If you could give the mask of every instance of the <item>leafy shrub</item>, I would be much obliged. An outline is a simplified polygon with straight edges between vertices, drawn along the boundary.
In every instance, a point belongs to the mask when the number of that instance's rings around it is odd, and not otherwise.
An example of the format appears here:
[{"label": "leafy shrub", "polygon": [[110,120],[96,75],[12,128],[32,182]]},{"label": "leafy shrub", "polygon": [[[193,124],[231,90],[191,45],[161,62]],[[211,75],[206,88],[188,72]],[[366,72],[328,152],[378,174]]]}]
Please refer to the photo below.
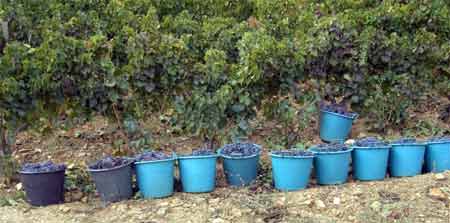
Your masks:
[{"label": "leafy shrub", "polygon": [[407,112],[416,101],[426,100],[429,94],[446,94],[449,90],[450,68],[450,4],[444,0],[437,0],[430,3],[416,0],[402,1],[348,0],[344,1],[318,0],[299,1],[229,0],[208,1],[190,0],[65,0],[4,0],[0,6],[0,115],[3,129],[16,129],[20,123],[33,123],[37,118],[61,115],[61,107],[82,110],[86,115],[94,111],[112,117],[114,109],[125,116],[145,117],[144,111],[175,109],[174,123],[190,131],[213,137],[229,123],[234,123],[243,134],[248,130],[248,121],[254,117],[264,101],[270,101],[273,96],[283,99],[289,95],[301,98],[299,86],[307,80],[316,83],[310,90],[327,99],[340,98],[373,121],[375,129],[381,130],[388,126],[399,127],[408,117]]}]

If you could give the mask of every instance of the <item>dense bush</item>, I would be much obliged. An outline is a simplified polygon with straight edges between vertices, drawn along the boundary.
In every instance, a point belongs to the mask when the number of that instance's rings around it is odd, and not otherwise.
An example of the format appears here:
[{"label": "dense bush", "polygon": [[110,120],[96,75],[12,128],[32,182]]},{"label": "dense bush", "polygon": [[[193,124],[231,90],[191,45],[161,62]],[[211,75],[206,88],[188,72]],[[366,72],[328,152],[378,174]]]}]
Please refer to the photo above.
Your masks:
[{"label": "dense bush", "polygon": [[374,122],[374,128],[382,129],[388,125],[400,125],[407,117],[408,108],[429,94],[449,92],[450,88],[450,3],[445,0],[424,1],[418,0],[347,0],[343,1],[295,0],[272,1],[260,0],[78,0],[1,0],[0,9],[1,28],[0,49],[0,113],[3,130],[17,128],[18,124],[65,112],[75,115],[97,112],[111,116],[113,111],[142,118],[146,111],[174,109],[173,123],[187,130],[213,136],[230,122],[237,124],[239,130],[246,131],[250,120],[264,101],[271,101],[273,97],[295,96],[295,100],[283,101],[284,107],[304,101],[303,95],[310,97],[312,92],[326,99],[341,98]]}]

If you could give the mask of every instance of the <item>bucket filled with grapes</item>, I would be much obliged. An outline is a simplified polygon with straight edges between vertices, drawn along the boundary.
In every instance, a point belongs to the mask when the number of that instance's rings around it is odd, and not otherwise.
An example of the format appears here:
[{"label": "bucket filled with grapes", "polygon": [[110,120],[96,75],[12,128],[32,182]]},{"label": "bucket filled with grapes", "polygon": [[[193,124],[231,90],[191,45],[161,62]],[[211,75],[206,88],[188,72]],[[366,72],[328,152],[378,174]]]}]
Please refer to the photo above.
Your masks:
[{"label": "bucket filled with grapes", "polygon": [[207,192],[213,191],[215,187],[216,177],[216,163],[218,155],[217,153],[210,149],[198,149],[193,151],[188,155],[182,155],[178,157],[180,176],[182,187],[184,192],[196,193]]},{"label": "bucket filled with grapes", "polygon": [[426,144],[418,141],[413,138],[402,138],[391,142],[390,158],[389,165],[390,175],[394,177],[399,177],[414,176],[420,174],[422,171],[426,146]]},{"label": "bucket filled with grapes", "polygon": [[36,163],[30,163],[24,164],[19,172],[21,181],[26,193],[26,198],[27,202],[34,206],[43,206],[62,203],[64,202],[64,186],[66,165],[62,164],[56,164],[50,161],[46,162]]},{"label": "bucket filled with grapes", "polygon": [[350,165],[351,155],[352,149],[348,147],[344,144],[338,143],[333,143],[329,144],[321,144],[313,147],[308,150],[314,153],[314,167],[318,184],[324,185],[328,185],[341,184],[347,182]]},{"label": "bucket filled with grapes", "polygon": [[349,112],[344,105],[333,104],[327,105],[323,103],[320,106],[320,137],[323,141],[328,142],[344,142],[348,137],[351,131],[352,125],[354,120],[358,117],[358,113]]},{"label": "bucket filled with grapes", "polygon": [[387,142],[382,141],[374,137],[367,137],[357,140],[352,146],[353,150],[352,154],[353,168],[353,178],[364,181],[379,180],[384,180],[387,170],[389,156],[390,146]]},{"label": "bucket filled with grapes", "polygon": [[425,172],[442,172],[450,169],[450,136],[442,136],[440,137],[436,137],[430,138],[427,142],[427,146],[425,156]]},{"label": "bucket filled with grapes", "polygon": [[259,165],[259,159],[261,151],[261,146],[251,143],[244,143],[240,142],[238,143],[228,144],[222,147],[218,152],[223,160],[223,167],[226,178],[228,184],[232,186],[246,186],[252,183],[256,178]]},{"label": "bucket filled with grapes", "polygon": [[102,201],[106,203],[116,202],[127,199],[131,198],[133,194],[132,185],[132,165],[135,160],[125,157],[114,157],[108,156],[100,160],[99,160],[88,166],[88,171],[89,171]]},{"label": "bucket filled with grapes", "polygon": [[136,178],[139,190],[141,194],[144,198],[160,198],[167,197],[172,195],[174,190],[174,167],[176,158],[176,154],[169,155],[159,151],[148,151],[138,155],[135,157]]},{"label": "bucket filled with grapes", "polygon": [[314,155],[312,152],[302,150],[292,149],[290,150],[280,150],[272,151],[270,154],[272,162],[272,174],[275,188],[282,191],[290,191],[303,189],[307,187],[311,173]]}]

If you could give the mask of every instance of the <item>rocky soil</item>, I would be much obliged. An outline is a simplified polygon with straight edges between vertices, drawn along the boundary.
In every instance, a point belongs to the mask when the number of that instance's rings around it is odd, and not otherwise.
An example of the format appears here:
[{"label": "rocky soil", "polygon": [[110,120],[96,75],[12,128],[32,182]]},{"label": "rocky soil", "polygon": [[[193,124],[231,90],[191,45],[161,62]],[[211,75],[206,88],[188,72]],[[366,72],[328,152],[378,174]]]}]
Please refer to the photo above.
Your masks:
[{"label": "rocky soil", "polygon": [[322,186],[296,192],[260,192],[251,187],[247,188],[219,188],[212,193],[196,194],[177,193],[173,196],[165,199],[145,200],[133,200],[121,202],[105,206],[97,200],[90,202],[76,202],[39,208],[32,207],[22,202],[9,206],[0,207],[0,222],[8,223],[25,222],[118,222],[122,223],[129,222],[210,222],[214,223],[235,222],[415,222],[446,223],[450,222],[450,171],[443,174],[428,174],[409,178],[389,179],[385,181],[373,182],[354,182],[338,186]]}]

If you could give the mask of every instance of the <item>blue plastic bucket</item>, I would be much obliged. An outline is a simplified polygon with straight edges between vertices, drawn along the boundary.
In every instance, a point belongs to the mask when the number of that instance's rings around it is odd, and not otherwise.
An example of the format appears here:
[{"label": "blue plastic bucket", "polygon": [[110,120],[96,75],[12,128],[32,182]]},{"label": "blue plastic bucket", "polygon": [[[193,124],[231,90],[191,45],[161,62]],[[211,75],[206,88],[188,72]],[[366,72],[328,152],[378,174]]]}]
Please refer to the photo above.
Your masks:
[{"label": "blue plastic bucket", "polygon": [[136,175],[138,187],[141,193],[144,198],[160,198],[169,196],[173,194],[174,184],[174,166],[176,158],[174,154],[173,157],[169,159],[161,160],[149,161],[145,161],[135,162],[136,171]]},{"label": "blue plastic bucket", "polygon": [[232,157],[221,153],[221,148],[218,152],[221,157],[222,157],[223,161],[223,167],[226,178],[228,184],[232,186],[246,186],[252,183],[256,178],[259,164],[259,160],[261,148],[258,144],[258,152],[254,155],[243,157]]},{"label": "blue plastic bucket", "polygon": [[214,153],[213,155],[199,156],[182,156],[178,157],[179,165],[180,175],[183,191],[186,192],[196,193],[207,192],[213,191],[215,187],[216,177],[216,162],[218,155]]},{"label": "blue plastic bucket", "polygon": [[414,176],[421,173],[424,160],[425,148],[425,144],[417,143],[410,143],[406,144],[393,144],[391,145],[389,167],[391,176],[396,177]]},{"label": "blue plastic bucket", "polygon": [[274,184],[276,189],[284,191],[289,191],[298,190],[306,188],[309,181],[310,176],[312,168],[313,160],[314,156],[284,156],[271,153],[272,167],[272,173]]},{"label": "blue plastic bucket", "polygon": [[353,178],[364,181],[379,180],[384,180],[387,170],[390,146],[378,147],[360,147],[354,146],[352,154],[353,174]]},{"label": "blue plastic bucket", "polygon": [[353,121],[357,118],[356,114],[352,117],[347,116],[340,114],[332,112],[321,110],[320,113],[320,138],[324,141],[328,142],[332,142],[343,141],[347,139],[349,134],[351,130]]},{"label": "blue plastic bucket", "polygon": [[341,184],[346,182],[348,178],[349,169],[352,149],[351,148],[347,150],[343,151],[331,152],[319,152],[313,148],[309,150],[315,154],[314,159],[314,167],[317,180],[318,184],[325,185],[330,185]]},{"label": "blue plastic bucket", "polygon": [[450,141],[445,141],[443,142],[429,142],[427,145],[425,155],[425,171],[428,172],[442,172],[450,169]]}]

